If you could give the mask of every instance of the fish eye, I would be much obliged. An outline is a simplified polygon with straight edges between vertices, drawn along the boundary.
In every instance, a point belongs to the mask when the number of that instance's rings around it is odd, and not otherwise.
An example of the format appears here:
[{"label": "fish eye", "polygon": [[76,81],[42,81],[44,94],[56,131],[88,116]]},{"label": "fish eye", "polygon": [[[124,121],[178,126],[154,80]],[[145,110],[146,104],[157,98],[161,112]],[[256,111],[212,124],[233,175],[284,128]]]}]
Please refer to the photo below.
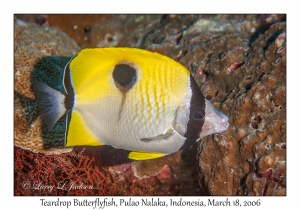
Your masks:
[{"label": "fish eye", "polygon": [[199,112],[195,112],[194,115],[194,119],[197,120],[202,120],[203,119],[203,115]]}]

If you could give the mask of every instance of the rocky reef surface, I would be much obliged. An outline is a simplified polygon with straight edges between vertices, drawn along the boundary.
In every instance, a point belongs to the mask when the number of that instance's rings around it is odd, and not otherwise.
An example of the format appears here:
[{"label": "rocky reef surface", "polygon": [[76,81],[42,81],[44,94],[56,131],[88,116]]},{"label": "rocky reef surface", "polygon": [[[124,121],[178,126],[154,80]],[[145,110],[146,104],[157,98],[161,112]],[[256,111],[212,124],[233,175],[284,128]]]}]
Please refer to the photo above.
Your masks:
[{"label": "rocky reef surface", "polygon": [[[286,195],[286,27],[284,15],[85,15],[15,15],[14,56],[14,139],[15,195]],[[205,137],[192,147],[162,158],[145,161],[131,161],[126,158],[127,153],[123,150],[117,150],[108,146],[98,147],[87,147],[63,148],[63,141],[65,125],[64,118],[59,121],[51,132],[47,132],[46,126],[42,123],[38,114],[34,96],[31,85],[32,80],[36,78],[63,92],[62,77],[63,69],[68,60],[83,47],[106,47],[108,46],[122,46],[142,48],[169,56],[182,64],[192,73],[205,97],[230,118],[230,128],[225,132]],[[41,186],[55,186],[54,189],[45,188]],[[72,185],[81,187],[70,189]]]}]

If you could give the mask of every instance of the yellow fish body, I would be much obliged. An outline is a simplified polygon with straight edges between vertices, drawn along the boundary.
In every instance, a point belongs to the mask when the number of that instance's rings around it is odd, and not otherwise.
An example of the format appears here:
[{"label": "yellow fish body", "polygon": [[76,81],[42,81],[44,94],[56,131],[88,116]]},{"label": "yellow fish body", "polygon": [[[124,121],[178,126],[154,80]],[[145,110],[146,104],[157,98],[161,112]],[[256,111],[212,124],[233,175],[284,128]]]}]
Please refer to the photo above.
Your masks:
[{"label": "yellow fish body", "polygon": [[205,99],[187,69],[177,62],[166,56],[144,50],[131,48],[97,48],[93,49],[85,49],[78,53],[67,65],[64,72],[64,84],[67,95],[65,95],[36,80],[33,84],[39,111],[50,130],[58,119],[67,111],[68,115],[67,122],[66,147],[84,145],[94,146],[105,145],[110,145],[114,147],[134,151],[129,154],[129,158],[138,160],[155,158],[178,151],[188,144],[192,143],[209,134],[225,131],[229,126],[227,116],[215,109],[209,101]]}]

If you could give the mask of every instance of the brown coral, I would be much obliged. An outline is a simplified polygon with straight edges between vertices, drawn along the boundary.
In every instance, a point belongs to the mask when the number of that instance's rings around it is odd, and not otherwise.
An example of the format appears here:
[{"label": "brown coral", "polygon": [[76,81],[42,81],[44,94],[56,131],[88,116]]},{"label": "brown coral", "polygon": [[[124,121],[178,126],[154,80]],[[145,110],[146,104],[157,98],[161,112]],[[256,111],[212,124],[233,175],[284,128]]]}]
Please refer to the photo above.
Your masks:
[{"label": "brown coral", "polygon": [[[285,49],[278,53],[278,47],[275,42],[285,30],[285,23],[271,25],[270,29],[253,42],[251,46],[251,51],[244,55],[244,60],[245,64],[227,76],[221,74],[227,81],[231,81],[235,85],[230,86],[227,82],[222,84],[218,82],[217,88],[225,91],[214,98],[213,101],[220,101],[220,95],[224,96],[224,102],[220,104],[223,111],[230,116],[230,128],[225,133],[208,137],[200,142],[201,153],[199,155],[200,179],[208,185],[205,188],[213,195],[285,195],[286,159],[286,151],[285,147],[286,137],[286,80]],[[216,84],[207,82],[205,86],[204,92],[212,91],[216,88]],[[215,155],[211,156],[211,151],[215,151]],[[282,46],[285,47],[285,42],[283,42]]]}]

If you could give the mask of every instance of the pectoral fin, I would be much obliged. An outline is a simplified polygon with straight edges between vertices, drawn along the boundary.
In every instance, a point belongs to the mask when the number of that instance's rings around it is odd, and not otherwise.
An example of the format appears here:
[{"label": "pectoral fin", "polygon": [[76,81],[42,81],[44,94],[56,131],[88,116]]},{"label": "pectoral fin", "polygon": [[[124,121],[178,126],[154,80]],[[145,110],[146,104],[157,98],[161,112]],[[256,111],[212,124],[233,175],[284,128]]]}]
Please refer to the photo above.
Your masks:
[{"label": "pectoral fin", "polygon": [[175,130],[172,128],[170,128],[166,133],[157,135],[157,136],[152,137],[142,138],[141,141],[148,142],[156,140],[164,140],[162,139],[166,140],[171,136],[174,134]]}]

